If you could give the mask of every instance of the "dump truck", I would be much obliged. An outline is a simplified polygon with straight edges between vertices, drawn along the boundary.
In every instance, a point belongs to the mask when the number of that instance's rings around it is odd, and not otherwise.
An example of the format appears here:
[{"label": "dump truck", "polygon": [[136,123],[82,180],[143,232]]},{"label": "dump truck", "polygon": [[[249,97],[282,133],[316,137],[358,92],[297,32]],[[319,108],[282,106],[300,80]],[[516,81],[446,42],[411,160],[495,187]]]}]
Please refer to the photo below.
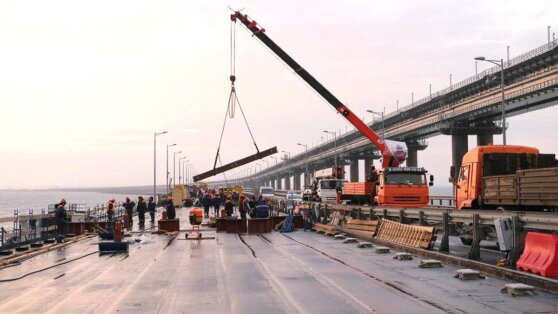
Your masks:
[{"label": "dump truck", "polygon": [[488,145],[474,148],[464,155],[463,159],[455,185],[456,209],[478,209],[529,210],[554,210],[558,205],[558,162],[553,154],[541,154],[537,148],[524,146],[500,145]]},{"label": "dump truck", "polygon": [[[473,148],[463,156],[457,178],[449,178],[454,185],[457,210],[469,209],[539,211],[556,211],[558,207],[558,161],[553,154],[541,154],[537,148],[513,145],[487,145]],[[471,225],[458,224],[457,228],[463,243],[468,244],[472,243]],[[497,237],[493,226],[482,226],[481,239],[492,240]],[[451,173],[456,173],[452,166]]]}]

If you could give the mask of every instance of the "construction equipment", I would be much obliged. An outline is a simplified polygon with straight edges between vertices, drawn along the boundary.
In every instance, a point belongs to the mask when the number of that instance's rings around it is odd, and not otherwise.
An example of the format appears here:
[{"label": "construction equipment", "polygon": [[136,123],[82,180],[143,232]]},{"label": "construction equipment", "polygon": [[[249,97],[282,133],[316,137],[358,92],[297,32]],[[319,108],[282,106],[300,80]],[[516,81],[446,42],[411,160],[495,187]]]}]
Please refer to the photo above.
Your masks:
[{"label": "construction equipment", "polygon": [[[257,22],[248,18],[248,16],[236,10],[231,16],[231,20],[234,25],[238,20],[249,29],[255,37],[256,37],[291,68],[292,70],[306,82],[331,105],[350,123],[376,147],[378,148],[382,156],[382,168],[399,167],[407,159],[407,147],[405,143],[401,142],[386,140],[380,136],[367,125],[345,105],[320,83],[307,71],[293,59],[265,34],[265,29],[259,27]],[[419,199],[427,201],[418,203],[414,206],[424,206],[428,201],[428,187],[425,181],[420,188],[416,188],[408,184],[397,183],[389,192],[401,198],[391,198],[394,202],[389,205],[400,206],[409,206],[407,199],[407,193],[411,193],[414,199],[416,193],[420,193]],[[367,190],[372,200],[374,196],[388,193],[387,188],[382,191],[378,190],[378,186],[376,186],[377,191]],[[375,188],[371,184],[364,187],[367,188]]]},{"label": "construction equipment", "polygon": [[128,252],[129,248],[129,242],[122,242],[123,232],[123,221],[119,220],[114,223],[113,236],[113,242],[99,242],[98,245],[100,254],[115,253],[124,252]]},{"label": "construction equipment", "polygon": [[[487,209],[493,209],[500,208],[510,210],[542,210],[555,208],[558,204],[558,161],[553,154],[540,154],[538,149],[532,147],[509,145],[487,145],[473,148],[463,156],[462,163],[457,178],[450,180],[455,184],[456,206],[457,210],[470,208]],[[452,166],[451,173],[455,175],[455,170]]]},{"label": "construction equipment", "polygon": [[[558,206],[558,161],[553,154],[541,154],[537,148],[512,145],[489,145],[474,147],[463,156],[461,166],[456,170],[452,165],[450,181],[455,185],[456,210],[469,209],[489,209],[532,211],[555,211]],[[473,239],[471,224],[456,224],[456,228],[464,244],[471,244]],[[480,239],[485,240],[497,240],[495,227],[483,225],[480,229]],[[504,250],[508,248],[500,248]]]},{"label": "construction equipment", "polygon": [[187,232],[185,235],[186,239],[187,238],[191,235],[195,235],[196,238],[200,239],[202,238],[202,234],[200,231],[200,226],[203,220],[203,210],[199,208],[193,208],[193,209],[189,211],[189,221],[192,227],[192,230]]},{"label": "construction equipment", "polygon": [[315,171],[312,178],[311,183],[311,196],[312,200],[320,202],[335,202],[337,198],[337,194],[342,190],[343,184],[345,180],[343,180],[344,175],[343,166],[334,166],[332,167]]}]

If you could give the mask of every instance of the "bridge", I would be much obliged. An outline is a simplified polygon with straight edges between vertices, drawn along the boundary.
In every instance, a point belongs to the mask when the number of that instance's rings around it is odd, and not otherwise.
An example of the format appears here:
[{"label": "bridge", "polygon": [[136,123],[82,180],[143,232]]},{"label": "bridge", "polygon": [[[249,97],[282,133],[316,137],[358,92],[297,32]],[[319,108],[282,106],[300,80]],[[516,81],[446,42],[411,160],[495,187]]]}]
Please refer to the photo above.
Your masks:
[{"label": "bridge", "polygon": [[[439,135],[450,135],[452,140],[452,165],[457,166],[468,149],[468,135],[477,135],[477,145],[485,145],[492,142],[494,134],[501,134],[504,127],[501,122],[502,108],[502,98],[500,80],[501,68],[495,66],[386,115],[383,122],[376,121],[369,126],[379,133],[384,133],[386,139],[405,141],[409,149],[408,166],[418,165],[417,151],[428,148],[427,138]],[[210,185],[239,185],[253,187],[266,185],[285,190],[294,189],[301,190],[301,177],[304,173],[305,184],[309,183],[310,174],[315,170],[333,166],[337,155],[339,165],[350,165],[350,182],[358,181],[359,168],[358,163],[362,158],[368,166],[373,159],[380,158],[379,151],[355,129],[335,137],[336,139],[308,149],[303,153],[292,156],[285,156],[282,161],[254,173],[240,177],[236,176],[228,180],[212,181]],[[514,116],[558,104],[558,41],[554,40],[514,58],[504,63],[504,92],[506,117]],[[370,171],[369,167],[365,167],[365,176]],[[294,176],[293,187],[290,182]]]}]

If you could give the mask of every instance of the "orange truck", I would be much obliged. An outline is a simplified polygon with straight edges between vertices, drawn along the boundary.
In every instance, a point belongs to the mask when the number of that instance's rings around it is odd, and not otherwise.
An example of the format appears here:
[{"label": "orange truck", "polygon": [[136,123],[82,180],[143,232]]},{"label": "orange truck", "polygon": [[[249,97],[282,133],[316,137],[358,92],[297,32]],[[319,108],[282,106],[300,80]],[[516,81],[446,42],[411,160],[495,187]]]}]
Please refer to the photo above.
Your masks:
[{"label": "orange truck", "polygon": [[473,148],[464,155],[457,179],[455,181],[456,209],[496,209],[513,210],[517,209],[526,210],[537,210],[554,209],[558,204],[558,162],[553,154],[541,154],[537,148],[523,146],[505,145],[489,145]]},{"label": "orange truck", "polygon": [[[469,209],[488,209],[534,211],[555,211],[558,207],[558,162],[553,154],[541,154],[537,148],[511,145],[487,145],[473,148],[464,155],[457,178],[451,180],[455,187],[456,205],[456,210]],[[458,224],[457,229],[464,244],[470,244],[472,240],[472,229],[470,225]],[[496,238],[494,226],[482,226],[481,231],[481,239],[492,240]],[[452,167],[451,174],[455,173]]]},{"label": "orange truck", "polygon": [[350,203],[363,204],[372,204],[382,206],[417,207],[425,207],[429,202],[429,186],[433,186],[433,175],[429,176],[428,182],[425,168],[413,167],[387,167],[378,172],[378,180],[375,182],[345,182],[341,199]]}]

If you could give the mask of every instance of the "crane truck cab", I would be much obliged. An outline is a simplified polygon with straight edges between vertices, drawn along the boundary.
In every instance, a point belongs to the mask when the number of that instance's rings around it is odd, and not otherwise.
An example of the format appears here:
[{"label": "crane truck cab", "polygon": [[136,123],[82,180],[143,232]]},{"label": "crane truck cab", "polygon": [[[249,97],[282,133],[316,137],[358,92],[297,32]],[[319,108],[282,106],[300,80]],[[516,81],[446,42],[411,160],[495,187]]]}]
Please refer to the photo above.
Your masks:
[{"label": "crane truck cab", "polygon": [[415,207],[425,207],[429,202],[429,186],[433,186],[433,176],[430,174],[430,180],[427,180],[426,171],[423,167],[387,167],[379,172],[378,182],[376,185],[376,194],[374,197],[374,202],[379,205],[384,206]]},{"label": "crane truck cab", "polygon": [[337,195],[342,188],[345,181],[342,178],[344,173],[342,167],[338,166],[337,167],[333,166],[333,167],[315,171],[312,178],[311,190],[312,192],[312,200],[320,202],[336,202],[337,198]]}]

